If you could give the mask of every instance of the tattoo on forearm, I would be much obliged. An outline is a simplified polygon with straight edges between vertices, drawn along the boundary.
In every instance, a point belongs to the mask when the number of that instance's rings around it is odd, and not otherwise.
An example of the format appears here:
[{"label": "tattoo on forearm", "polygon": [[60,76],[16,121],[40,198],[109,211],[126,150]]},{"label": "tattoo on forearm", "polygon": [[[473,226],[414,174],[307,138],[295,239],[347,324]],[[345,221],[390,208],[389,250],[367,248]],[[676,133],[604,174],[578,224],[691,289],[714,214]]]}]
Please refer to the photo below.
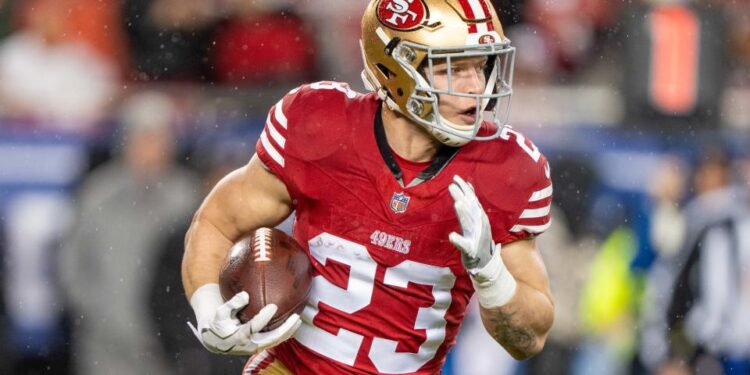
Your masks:
[{"label": "tattoo on forearm", "polygon": [[514,312],[507,312],[497,311],[489,315],[490,330],[491,334],[495,339],[504,344],[512,347],[522,352],[527,353],[531,352],[535,349],[536,343],[536,336],[532,328],[525,326],[519,322],[514,320]]}]

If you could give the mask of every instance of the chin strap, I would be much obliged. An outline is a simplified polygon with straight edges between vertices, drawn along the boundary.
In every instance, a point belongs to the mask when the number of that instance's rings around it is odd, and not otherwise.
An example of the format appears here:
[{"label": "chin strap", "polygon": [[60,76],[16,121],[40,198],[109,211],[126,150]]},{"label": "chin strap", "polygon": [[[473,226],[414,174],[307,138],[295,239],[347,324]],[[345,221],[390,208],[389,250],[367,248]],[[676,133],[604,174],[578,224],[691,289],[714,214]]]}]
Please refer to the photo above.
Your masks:
[{"label": "chin strap", "polygon": [[373,77],[372,73],[366,65],[360,75],[363,83],[366,89],[371,92],[376,92],[380,100],[386,103],[391,110],[403,113],[400,109],[396,102],[391,99],[386,89],[378,84],[377,85],[377,80]]},{"label": "chin strap", "polygon": [[392,100],[385,90],[386,89],[382,89],[378,91],[378,96],[388,105],[389,109],[403,114],[403,113],[396,102]]}]

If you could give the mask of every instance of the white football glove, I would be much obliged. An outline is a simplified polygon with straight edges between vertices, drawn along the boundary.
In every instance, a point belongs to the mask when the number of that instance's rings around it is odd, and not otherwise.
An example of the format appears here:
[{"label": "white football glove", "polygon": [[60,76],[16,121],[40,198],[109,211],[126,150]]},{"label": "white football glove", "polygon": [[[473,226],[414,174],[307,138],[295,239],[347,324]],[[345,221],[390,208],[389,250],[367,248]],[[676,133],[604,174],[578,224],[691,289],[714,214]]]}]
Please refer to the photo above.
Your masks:
[{"label": "white football glove", "polygon": [[267,332],[260,332],[268,323],[277,311],[277,306],[273,304],[266,305],[252,319],[245,323],[241,323],[237,317],[237,312],[248,304],[249,295],[244,291],[237,294],[227,302],[223,301],[218,284],[206,284],[197,289],[191,298],[190,303],[195,312],[197,320],[197,328],[188,323],[192,331],[206,349],[214,353],[247,356],[251,356],[260,351],[273,347],[290,338],[296,331],[302,323],[298,314],[293,314],[280,326]]},{"label": "white football glove", "polygon": [[452,183],[449,187],[449,191],[454,201],[454,207],[461,228],[462,234],[455,232],[449,233],[449,241],[461,251],[462,261],[470,276],[478,297],[479,303],[486,308],[503,306],[514,296],[516,288],[516,282],[512,275],[505,266],[500,255],[502,245],[494,243],[488,218],[477,197],[472,186],[466,182],[459,176],[455,175]]}]

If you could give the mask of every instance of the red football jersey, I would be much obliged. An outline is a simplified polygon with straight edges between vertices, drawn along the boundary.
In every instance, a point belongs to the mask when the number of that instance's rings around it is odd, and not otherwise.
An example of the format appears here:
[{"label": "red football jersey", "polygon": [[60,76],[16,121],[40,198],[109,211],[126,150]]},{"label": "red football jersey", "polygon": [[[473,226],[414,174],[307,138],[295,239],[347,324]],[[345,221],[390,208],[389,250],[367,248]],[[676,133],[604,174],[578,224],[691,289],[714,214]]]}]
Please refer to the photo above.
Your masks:
[{"label": "red football jersey", "polygon": [[376,143],[374,122],[380,102],[375,94],[363,95],[353,92],[343,83],[319,82],[293,90],[272,108],[257,146],[257,154],[266,166],[284,182],[294,202],[296,215],[293,236],[308,249],[315,275],[309,301],[302,314],[303,324],[292,339],[272,349],[272,353],[296,374],[433,374],[439,372],[449,350],[454,343],[469,300],[474,291],[468,275],[462,265],[459,252],[448,240],[448,233],[460,230],[448,189],[454,175],[458,174],[474,186],[478,197],[488,215],[496,242],[506,243],[539,234],[549,226],[552,191],[547,161],[533,144],[508,126],[500,139],[484,142],[471,142],[461,148],[450,162],[433,178],[413,187],[403,188],[385,163]]}]

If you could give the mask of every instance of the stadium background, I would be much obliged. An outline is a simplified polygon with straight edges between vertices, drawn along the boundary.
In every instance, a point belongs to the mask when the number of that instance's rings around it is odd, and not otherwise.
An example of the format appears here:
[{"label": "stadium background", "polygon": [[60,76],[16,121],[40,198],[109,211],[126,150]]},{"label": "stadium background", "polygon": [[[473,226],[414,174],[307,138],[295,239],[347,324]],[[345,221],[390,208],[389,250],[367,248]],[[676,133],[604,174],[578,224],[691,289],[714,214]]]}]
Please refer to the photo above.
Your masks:
[{"label": "stadium background", "polygon": [[[74,343],[97,338],[85,333],[89,319],[107,320],[81,305],[80,299],[107,306],[109,299],[77,294],[100,283],[115,283],[122,292],[137,290],[121,319],[140,319],[153,334],[142,347],[119,348],[137,361],[167,364],[163,371],[187,373],[222,365],[195,349],[184,322],[191,318],[177,279],[180,238],[190,214],[217,176],[251,157],[268,108],[289,89],[312,80],[346,81],[359,91],[361,60],[356,38],[364,0],[0,0],[0,250],[2,254],[0,316],[0,374],[73,374],[85,348]],[[686,233],[684,208],[700,197],[727,188],[748,189],[750,149],[750,2],[738,0],[652,1],[589,0],[497,0],[505,30],[518,49],[511,124],[532,138],[550,160],[555,184],[556,225],[540,239],[557,302],[556,324],[544,353],[531,361],[515,362],[488,341],[474,315],[468,317],[461,337],[446,366],[446,374],[559,373],[637,373],[651,366],[643,348],[644,312],[652,308],[643,292],[649,288],[647,277],[656,259],[674,254]],[[168,173],[180,173],[189,191],[169,209],[176,214],[156,218],[161,202],[150,205],[126,194],[115,207],[136,207],[134,214],[101,213],[101,207],[85,207],[94,185],[108,185],[117,192],[123,181],[107,181],[94,171],[123,161],[130,169],[144,168],[152,180],[132,179],[146,191],[154,189]],[[99,241],[117,241],[117,262],[135,262],[139,281],[117,271],[81,274],[101,265],[75,263],[108,250],[94,247],[81,254],[76,236],[87,221],[108,233],[126,232]],[[127,155],[148,153],[149,142],[175,149],[172,163],[146,158],[134,162]],[[148,235],[128,231],[142,215]],[[157,133],[163,138],[137,143]],[[127,241],[136,237],[148,237],[150,241]]]}]

